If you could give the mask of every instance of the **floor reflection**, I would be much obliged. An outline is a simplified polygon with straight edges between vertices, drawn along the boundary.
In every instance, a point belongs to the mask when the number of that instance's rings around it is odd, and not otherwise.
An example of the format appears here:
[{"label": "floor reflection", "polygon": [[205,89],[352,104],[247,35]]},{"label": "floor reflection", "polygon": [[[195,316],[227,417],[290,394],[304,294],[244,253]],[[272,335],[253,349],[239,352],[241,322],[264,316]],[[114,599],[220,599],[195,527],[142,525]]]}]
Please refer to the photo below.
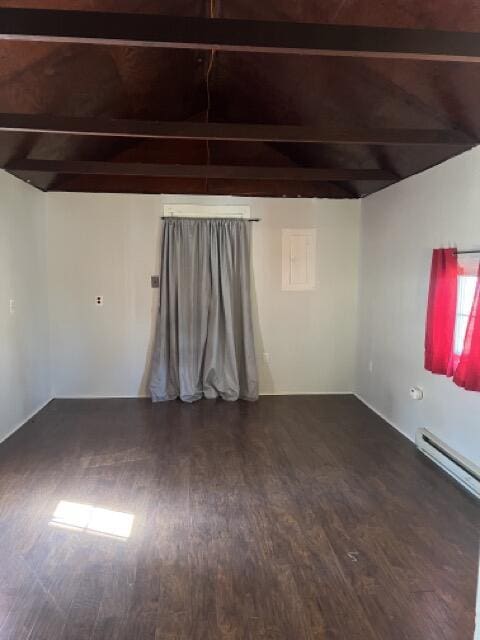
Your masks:
[{"label": "floor reflection", "polygon": [[133,514],[115,511],[91,505],[61,500],[57,506],[49,524],[52,526],[110,537],[121,540],[127,540],[131,534],[134,518]]}]

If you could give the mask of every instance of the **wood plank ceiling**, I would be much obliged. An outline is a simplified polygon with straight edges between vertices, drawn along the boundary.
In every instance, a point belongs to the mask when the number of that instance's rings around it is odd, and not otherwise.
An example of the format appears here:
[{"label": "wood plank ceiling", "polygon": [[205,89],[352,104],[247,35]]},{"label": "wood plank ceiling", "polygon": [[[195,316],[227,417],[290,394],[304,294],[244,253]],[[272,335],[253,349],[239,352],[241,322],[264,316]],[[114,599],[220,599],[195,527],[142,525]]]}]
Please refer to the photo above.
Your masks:
[{"label": "wood plank ceiling", "polygon": [[[370,37],[364,30],[331,34],[327,28],[321,37],[337,48],[327,56],[295,53],[210,49],[206,29],[191,34],[189,49],[46,41],[45,35],[32,42],[16,36],[0,39],[0,165],[42,190],[325,197],[342,198],[361,197],[445,160],[475,145],[480,137],[480,44],[480,3],[476,0],[333,0],[324,3],[307,0],[161,0],[1,0],[0,9],[13,8],[110,12],[104,19],[86,18],[87,27],[111,29],[121,23],[113,13],[282,22],[269,41],[298,44],[308,34],[286,22],[428,30],[432,33],[379,32]],[[239,23],[228,41],[254,40],[255,33]],[[397,56],[400,47],[411,47],[417,52],[434,50],[435,55]],[[15,22],[5,12],[0,29],[1,38]],[[381,50],[381,57],[364,57],[367,49]],[[361,56],[349,51],[359,43]],[[312,41],[315,48],[320,38],[314,32]],[[453,32],[444,37],[438,30]]]}]

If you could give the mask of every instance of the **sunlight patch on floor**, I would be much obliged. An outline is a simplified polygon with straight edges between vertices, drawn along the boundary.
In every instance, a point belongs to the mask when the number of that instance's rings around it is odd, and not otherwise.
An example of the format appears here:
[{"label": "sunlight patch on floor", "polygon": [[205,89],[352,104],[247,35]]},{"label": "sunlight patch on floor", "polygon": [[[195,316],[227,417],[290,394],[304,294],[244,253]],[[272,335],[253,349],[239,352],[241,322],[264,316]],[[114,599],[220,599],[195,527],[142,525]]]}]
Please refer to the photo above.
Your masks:
[{"label": "sunlight patch on floor", "polygon": [[57,506],[49,524],[53,526],[60,527],[76,531],[80,531],[112,537],[122,540],[126,540],[130,537],[134,519],[134,514],[115,511],[90,505],[61,500]]}]

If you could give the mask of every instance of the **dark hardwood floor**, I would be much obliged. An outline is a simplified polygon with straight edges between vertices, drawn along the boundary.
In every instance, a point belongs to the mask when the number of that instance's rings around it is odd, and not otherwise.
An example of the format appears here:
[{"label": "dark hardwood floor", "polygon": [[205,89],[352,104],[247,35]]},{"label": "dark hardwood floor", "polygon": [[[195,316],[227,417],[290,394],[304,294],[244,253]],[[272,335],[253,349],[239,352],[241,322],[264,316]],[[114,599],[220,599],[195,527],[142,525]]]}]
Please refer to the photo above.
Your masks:
[{"label": "dark hardwood floor", "polygon": [[263,397],[256,403],[202,401],[193,405],[174,403],[153,405],[147,400],[56,400],[0,446],[0,640],[35,640],[470,640],[473,634],[480,506],[422,456],[412,445],[352,396],[306,396],[302,397]]}]

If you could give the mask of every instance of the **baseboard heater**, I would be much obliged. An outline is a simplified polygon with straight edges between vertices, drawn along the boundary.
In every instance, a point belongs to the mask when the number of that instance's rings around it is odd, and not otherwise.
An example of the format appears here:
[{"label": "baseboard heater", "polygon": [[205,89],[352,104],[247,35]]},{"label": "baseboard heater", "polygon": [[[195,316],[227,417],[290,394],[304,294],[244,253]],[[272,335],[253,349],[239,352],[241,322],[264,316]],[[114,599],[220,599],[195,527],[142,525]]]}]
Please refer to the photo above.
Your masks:
[{"label": "baseboard heater", "polygon": [[416,436],[416,444],[419,450],[433,461],[456,480],[465,488],[475,496],[480,499],[480,468],[476,465],[459,454],[426,429],[418,429]]}]

